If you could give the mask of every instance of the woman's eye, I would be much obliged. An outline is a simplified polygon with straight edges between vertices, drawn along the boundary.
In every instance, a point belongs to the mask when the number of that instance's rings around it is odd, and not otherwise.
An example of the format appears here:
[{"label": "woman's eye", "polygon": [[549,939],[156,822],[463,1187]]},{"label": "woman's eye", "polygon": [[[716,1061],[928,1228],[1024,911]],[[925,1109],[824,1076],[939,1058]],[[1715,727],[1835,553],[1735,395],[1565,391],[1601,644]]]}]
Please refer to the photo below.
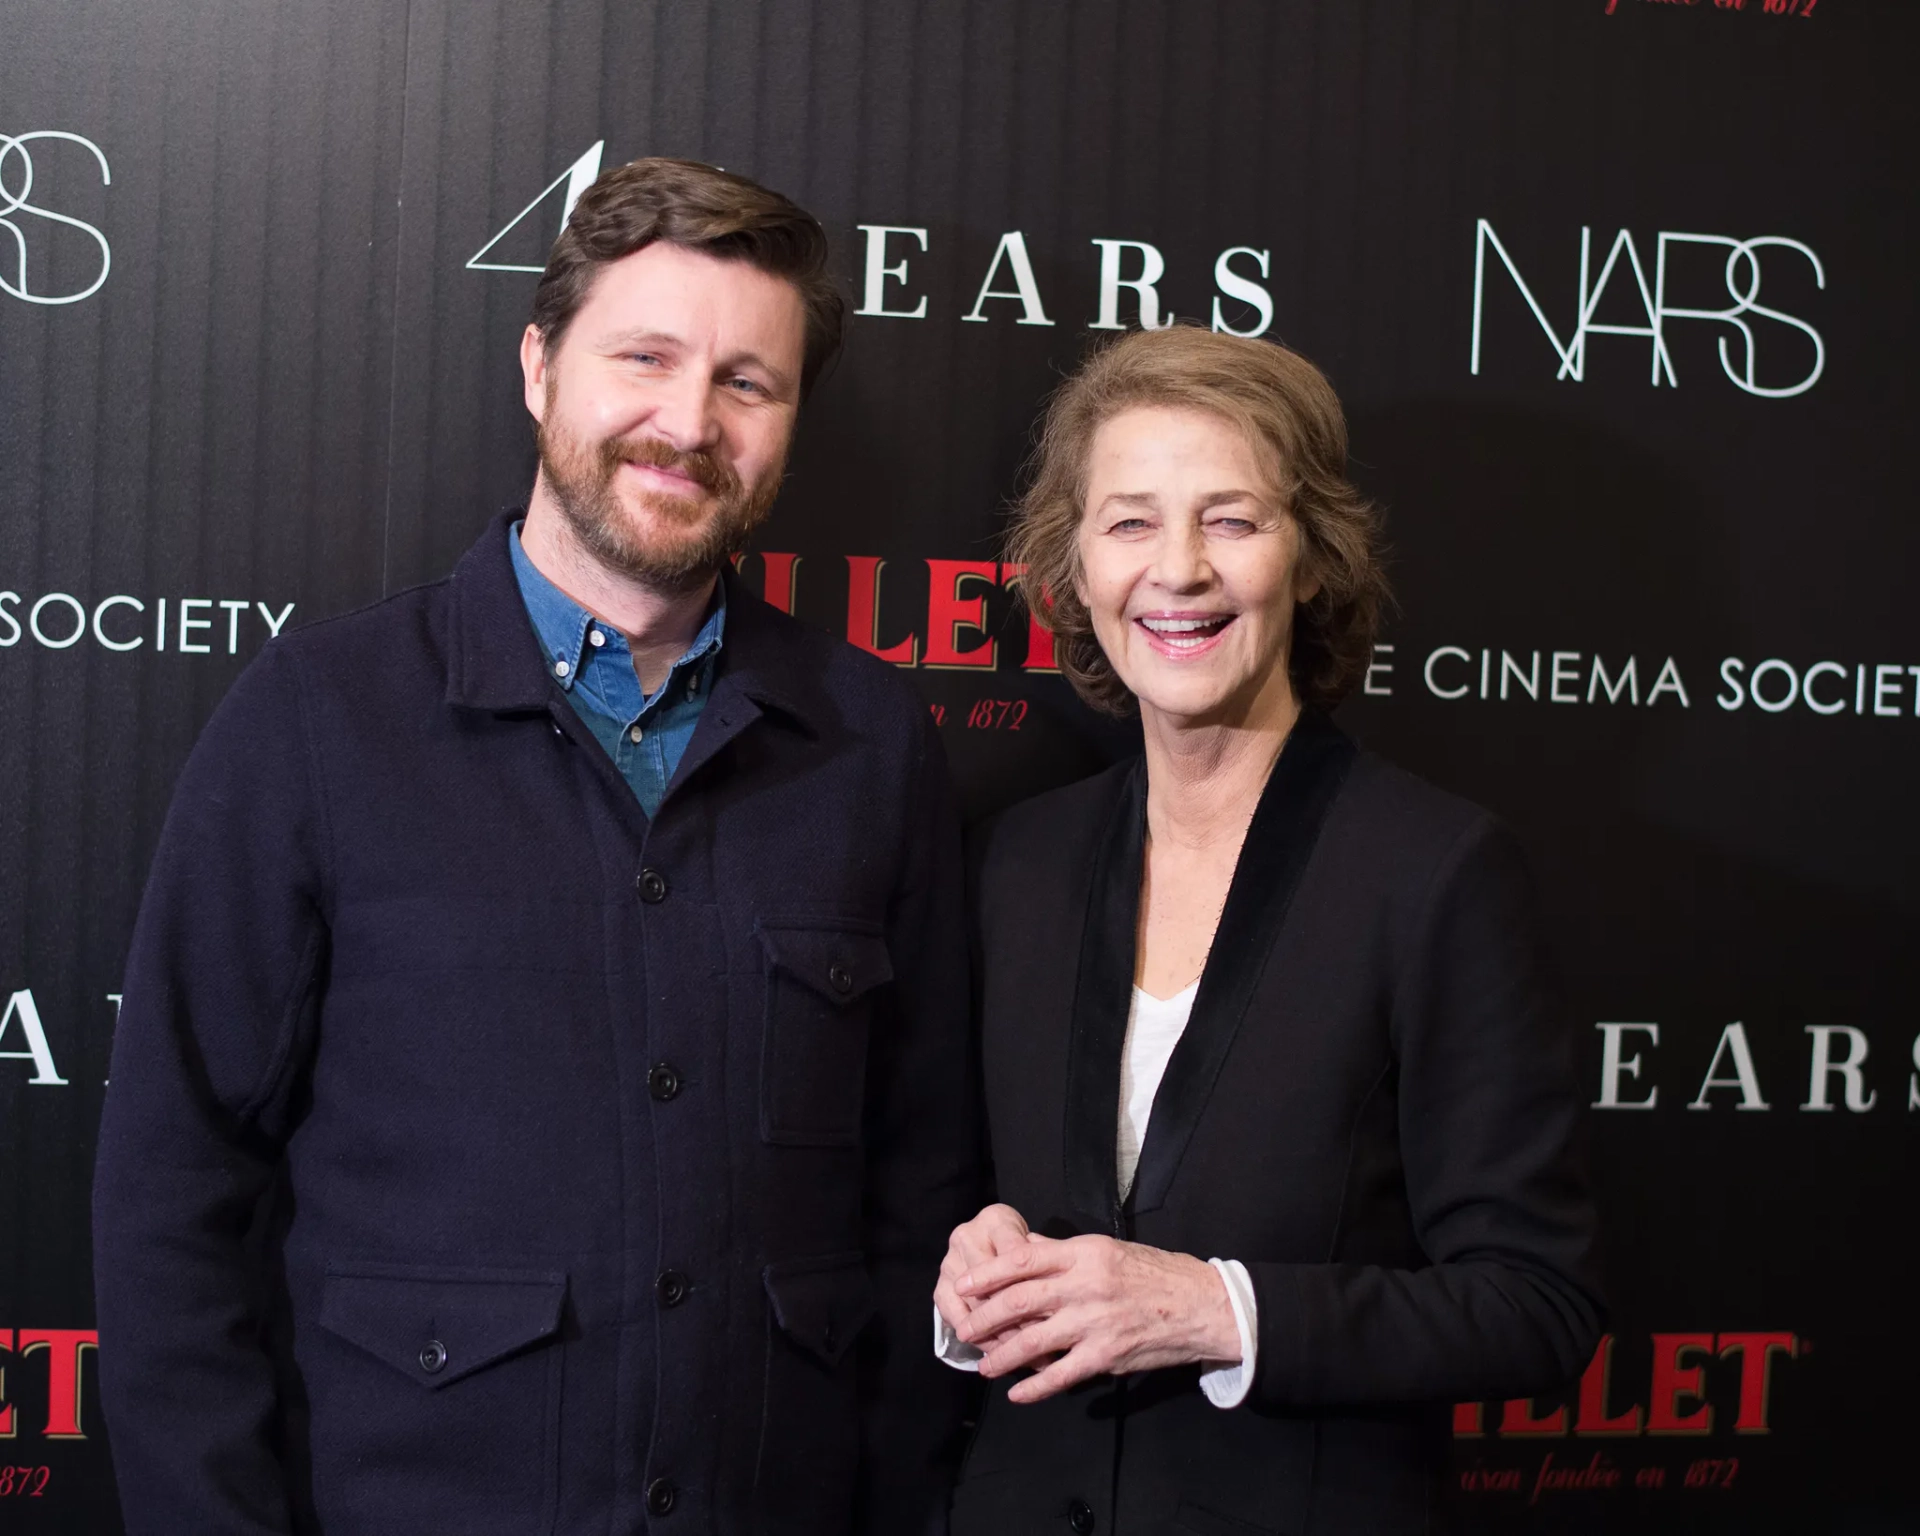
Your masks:
[{"label": "woman's eye", "polygon": [[1146,520],[1141,518],[1128,518],[1115,521],[1108,529],[1108,533],[1132,533],[1146,530],[1149,526]]},{"label": "woman's eye", "polygon": [[1228,516],[1210,520],[1208,526],[1233,535],[1241,535],[1255,531],[1257,525],[1252,520],[1240,517]]}]

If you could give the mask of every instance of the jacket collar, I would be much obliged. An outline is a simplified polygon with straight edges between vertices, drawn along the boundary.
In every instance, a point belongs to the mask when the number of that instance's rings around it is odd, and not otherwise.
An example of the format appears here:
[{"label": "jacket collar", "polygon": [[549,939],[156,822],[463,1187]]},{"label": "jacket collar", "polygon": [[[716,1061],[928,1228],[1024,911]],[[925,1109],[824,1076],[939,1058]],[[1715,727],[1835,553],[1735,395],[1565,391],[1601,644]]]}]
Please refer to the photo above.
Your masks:
[{"label": "jacket collar", "polygon": [[[1323,715],[1309,711],[1296,722],[1269,777],[1247,833],[1187,1024],[1166,1067],[1152,1110],[1127,1208],[1138,1215],[1162,1204],[1280,935],[1324,820],[1356,753],[1355,745]],[[1093,863],[1071,1012],[1065,1135],[1065,1183],[1074,1208],[1096,1229],[1122,1236],[1128,1221],[1118,1196],[1115,1151],[1122,1055],[1133,984],[1146,826],[1146,772],[1143,759],[1123,778]]]},{"label": "jacket collar", "polygon": [[[509,543],[511,528],[524,512],[514,507],[498,514],[457,565],[450,580],[446,699],[451,705],[501,713],[546,712],[558,694],[513,569]],[[782,714],[813,735],[831,705],[818,679],[807,671],[787,629],[793,623],[746,590],[730,564],[720,573],[725,589],[726,635],[714,692],[738,690],[756,704]]]}]

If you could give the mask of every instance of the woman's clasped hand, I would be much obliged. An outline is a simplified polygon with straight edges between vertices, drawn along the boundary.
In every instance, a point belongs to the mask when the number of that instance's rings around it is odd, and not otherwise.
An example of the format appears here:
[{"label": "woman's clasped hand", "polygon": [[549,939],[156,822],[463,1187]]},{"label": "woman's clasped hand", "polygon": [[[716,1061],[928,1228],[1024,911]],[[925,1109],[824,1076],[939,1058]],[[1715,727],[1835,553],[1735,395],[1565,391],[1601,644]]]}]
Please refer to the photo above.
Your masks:
[{"label": "woman's clasped hand", "polygon": [[1036,1403],[1097,1375],[1117,1375],[1195,1363],[1231,1363],[1240,1357],[1238,1330],[1224,1281],[1214,1267],[1195,1257],[1093,1234],[1057,1239],[1030,1232],[1017,1210],[996,1204],[954,1231],[935,1294],[936,1305],[959,1341],[981,1351],[980,1374],[991,1379],[1030,1368],[1036,1373],[1012,1385],[1008,1394],[1013,1403]]}]

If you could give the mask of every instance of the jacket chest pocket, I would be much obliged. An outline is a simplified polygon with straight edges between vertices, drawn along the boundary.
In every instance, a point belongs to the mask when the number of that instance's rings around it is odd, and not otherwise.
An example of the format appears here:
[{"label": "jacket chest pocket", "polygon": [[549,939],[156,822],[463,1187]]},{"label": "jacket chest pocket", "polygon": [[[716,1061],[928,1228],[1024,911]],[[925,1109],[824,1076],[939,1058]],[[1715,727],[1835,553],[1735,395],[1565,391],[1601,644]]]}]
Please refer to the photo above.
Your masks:
[{"label": "jacket chest pocket", "polygon": [[847,920],[762,921],[758,931],[765,955],[766,1015],[762,1064],[761,1133],[767,1144],[798,1146],[851,1146],[860,1144],[867,1050],[879,990],[893,978],[887,948],[877,928]]}]

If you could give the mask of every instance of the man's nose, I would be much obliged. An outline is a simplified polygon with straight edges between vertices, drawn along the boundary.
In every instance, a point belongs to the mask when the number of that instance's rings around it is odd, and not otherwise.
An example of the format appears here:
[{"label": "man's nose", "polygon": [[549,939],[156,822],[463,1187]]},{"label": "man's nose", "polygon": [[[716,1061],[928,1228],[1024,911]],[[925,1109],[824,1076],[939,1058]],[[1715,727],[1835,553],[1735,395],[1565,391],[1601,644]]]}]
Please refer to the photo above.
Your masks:
[{"label": "man's nose", "polygon": [[715,408],[714,387],[704,370],[684,369],[660,384],[650,424],[655,433],[682,452],[711,450],[719,439],[719,415]]}]

